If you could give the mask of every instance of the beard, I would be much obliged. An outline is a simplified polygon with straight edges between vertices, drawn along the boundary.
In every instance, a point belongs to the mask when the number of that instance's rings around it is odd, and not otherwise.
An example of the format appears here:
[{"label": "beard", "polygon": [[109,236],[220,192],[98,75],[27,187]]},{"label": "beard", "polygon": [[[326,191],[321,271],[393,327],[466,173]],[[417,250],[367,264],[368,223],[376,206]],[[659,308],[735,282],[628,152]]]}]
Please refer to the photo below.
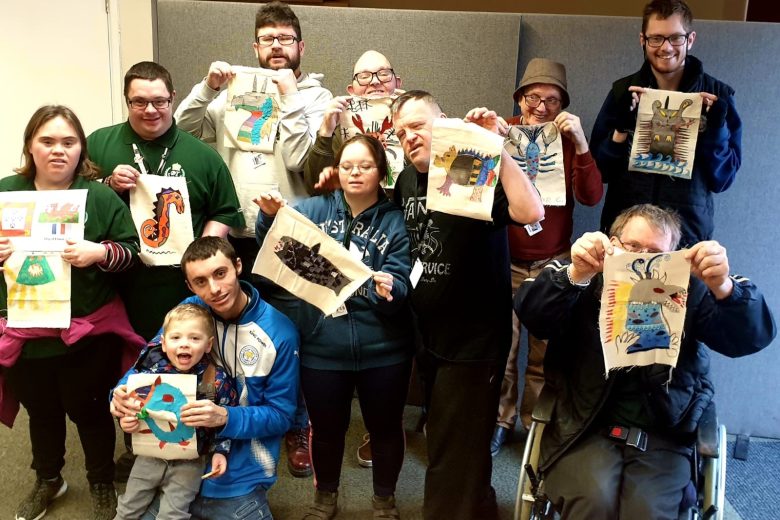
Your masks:
[{"label": "beard", "polygon": [[[299,69],[300,65],[300,56],[297,52],[292,58],[283,52],[269,56],[267,60],[259,59],[259,63],[261,67],[268,69],[276,70],[288,68],[294,71]],[[281,65],[271,65],[270,61],[274,58],[285,58],[285,64]]]}]

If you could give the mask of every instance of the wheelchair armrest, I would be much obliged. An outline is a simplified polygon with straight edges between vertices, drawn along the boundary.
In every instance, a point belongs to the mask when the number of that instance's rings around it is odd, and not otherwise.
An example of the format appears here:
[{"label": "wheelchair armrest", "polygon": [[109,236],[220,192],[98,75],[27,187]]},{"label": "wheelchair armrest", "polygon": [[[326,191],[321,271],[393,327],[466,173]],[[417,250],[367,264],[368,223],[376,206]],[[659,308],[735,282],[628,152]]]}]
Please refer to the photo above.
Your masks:
[{"label": "wheelchair armrest", "polygon": [[715,458],[719,458],[719,447],[718,422],[715,404],[711,401],[700,418],[697,430],[697,449],[700,455],[704,457]]},{"label": "wheelchair armrest", "polygon": [[532,420],[544,424],[548,424],[551,419],[556,400],[555,392],[548,385],[544,385],[532,413]]}]

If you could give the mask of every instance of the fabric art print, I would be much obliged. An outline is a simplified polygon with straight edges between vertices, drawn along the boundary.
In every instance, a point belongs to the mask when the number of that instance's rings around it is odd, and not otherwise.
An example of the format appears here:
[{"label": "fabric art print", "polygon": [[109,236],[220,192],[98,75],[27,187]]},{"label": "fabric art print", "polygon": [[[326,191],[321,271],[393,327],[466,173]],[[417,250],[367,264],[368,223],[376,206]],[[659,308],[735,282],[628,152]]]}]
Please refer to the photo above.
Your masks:
[{"label": "fabric art print", "polygon": [[195,428],[181,423],[180,416],[182,406],[195,400],[196,394],[197,376],[193,374],[130,374],[127,385],[131,397],[139,400],[142,404],[141,411],[135,415],[141,420],[141,428],[139,432],[132,434],[133,453],[167,460],[184,459],[194,459],[198,457],[197,445]]},{"label": "fabric art print", "polygon": [[539,192],[543,204],[547,206],[564,206],[566,202],[566,191],[563,158],[562,138],[554,123],[550,122],[545,124],[531,125],[511,126],[504,143],[504,148],[528,176]]},{"label": "fabric art print", "polygon": [[357,97],[353,97],[348,100],[347,109],[341,115],[339,130],[344,141],[356,135],[361,134],[369,135],[378,139],[384,146],[390,170],[384,174],[380,182],[383,188],[393,188],[400,172],[404,167],[404,154],[399,141],[394,132],[391,119],[390,109],[393,99],[389,98],[368,99]]},{"label": "fabric art print", "polygon": [[460,119],[450,119],[436,118],[433,125],[430,166],[429,164],[427,199],[428,209],[481,220],[492,221],[491,217],[495,187],[498,181],[501,156],[504,138],[473,123],[467,123]]},{"label": "fabric art print", "polygon": [[348,250],[296,210],[285,205],[278,212],[256,259],[252,272],[264,276],[301,299],[319,308],[326,315],[332,314],[361,286],[372,276],[372,271],[358,259],[354,258]]},{"label": "fabric art print", "polygon": [[169,177],[154,175],[140,175],[137,180],[136,188],[130,191],[130,210],[141,242],[139,256],[146,265],[158,266],[179,264],[183,253],[188,245],[194,240],[190,203],[185,177]]},{"label": "fabric art print", "polygon": [[232,68],[236,75],[228,82],[227,102],[225,111],[224,128],[225,126],[224,146],[250,152],[273,153],[280,117],[278,89],[271,79],[279,74],[273,70],[237,66]]},{"label": "fabric art print", "polygon": [[684,257],[685,251],[665,253],[628,253],[616,248],[616,254],[606,256],[604,264],[604,288],[602,294],[599,321],[606,372],[616,368],[650,365],[656,363],[676,367],[685,318],[690,272],[690,265]]},{"label": "fabric art print", "polygon": [[638,108],[636,126],[629,161],[629,170],[641,172],[662,174],[687,179],[691,178],[702,109],[702,97],[696,93],[685,93],[661,90],[649,89],[641,96]]},{"label": "fabric art print", "polygon": [[7,326],[18,328],[31,328],[35,327],[52,328],[70,328],[71,310],[71,265],[62,259],[60,252],[36,252],[14,251],[4,264],[3,268],[7,291]]}]

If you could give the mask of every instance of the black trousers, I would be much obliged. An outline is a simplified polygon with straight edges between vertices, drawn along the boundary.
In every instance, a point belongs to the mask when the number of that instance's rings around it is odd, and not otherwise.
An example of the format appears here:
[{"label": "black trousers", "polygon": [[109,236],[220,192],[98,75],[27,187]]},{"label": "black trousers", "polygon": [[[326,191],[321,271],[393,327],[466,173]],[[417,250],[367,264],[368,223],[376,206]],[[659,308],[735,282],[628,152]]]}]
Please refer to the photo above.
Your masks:
[{"label": "black trousers", "polygon": [[405,436],[402,422],[412,364],[411,359],[400,364],[357,371],[320,370],[301,367],[301,383],[311,425],[311,440],[310,451],[318,490],[332,492],[338,490],[346,436],[350,421],[352,395],[356,388],[364,422],[371,439],[373,482],[374,495],[387,496],[394,494],[397,481],[402,465],[405,451]]},{"label": "black trousers", "polygon": [[76,424],[85,458],[87,478],[90,483],[113,483],[114,472],[115,426],[109,411],[108,393],[118,380],[120,367],[120,348],[117,337],[112,334],[88,339],[89,345],[82,348],[77,344],[73,346],[76,350],[65,355],[39,359],[20,359],[6,373],[11,390],[29,414],[29,429],[33,458],[31,467],[39,478],[50,479],[56,478],[65,464],[66,414]]}]

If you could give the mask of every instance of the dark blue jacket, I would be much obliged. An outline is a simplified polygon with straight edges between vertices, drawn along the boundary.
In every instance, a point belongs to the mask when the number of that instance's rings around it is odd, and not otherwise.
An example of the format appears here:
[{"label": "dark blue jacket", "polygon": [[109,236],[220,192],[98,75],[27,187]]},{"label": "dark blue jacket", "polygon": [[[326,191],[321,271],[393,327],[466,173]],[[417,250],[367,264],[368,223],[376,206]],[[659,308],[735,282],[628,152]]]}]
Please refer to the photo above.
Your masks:
[{"label": "dark blue jacket", "polygon": [[636,204],[649,203],[678,211],[682,219],[682,233],[681,246],[688,246],[712,238],[714,227],[714,203],[712,194],[724,191],[731,185],[741,164],[741,144],[742,124],[735,106],[733,88],[703,72],[702,62],[690,55],[686,59],[684,73],[679,92],[707,92],[718,96],[718,100],[706,115],[707,122],[706,129],[699,134],[695,154],[693,172],[690,180],[663,175],[628,171],[628,161],[631,146],[630,139],[623,143],[612,142],[613,132],[619,124],[621,107],[617,103],[627,99],[626,93],[629,86],[659,88],[648,62],[636,73],[616,81],[607,97],[595,122],[590,142],[590,148],[605,182],[608,186],[601,218],[601,229],[606,233],[617,215],[623,210]]},{"label": "dark blue jacket", "polygon": [[[568,281],[565,267],[556,262],[546,267],[534,282],[523,286],[516,297],[515,308],[523,323],[535,337],[549,340],[544,362],[545,384],[552,389],[557,399],[553,419],[545,429],[542,444],[540,469],[545,470],[590,427],[606,403],[618,372],[612,371],[606,376],[598,323],[603,279],[599,274],[586,289],[574,286]],[[774,319],[763,297],[754,284],[742,277],[732,276],[734,287],[731,295],[718,302],[700,279],[691,277],[688,296],[683,336],[679,356],[668,383],[670,367],[660,364],[634,368],[626,374],[637,378],[641,387],[643,412],[652,419],[655,432],[680,439],[695,431],[701,416],[713,396],[713,386],[709,376],[709,354],[705,346],[728,357],[739,357],[759,351],[770,343],[776,334]]]},{"label": "dark blue jacket", "polygon": [[[376,294],[373,278],[369,280],[346,301],[347,314],[338,317],[324,316],[319,309],[301,300],[297,301],[294,309],[288,311],[299,330],[301,337],[301,364],[309,368],[331,370],[358,370],[393,365],[409,359],[413,353],[412,338],[412,318],[407,298],[411,287],[409,279],[411,267],[409,240],[401,211],[381,193],[379,202],[353,218],[340,190],[332,193],[304,200],[295,208],[323,231],[362,259],[363,263],[374,271],[382,271],[393,275],[392,301],[388,301]],[[261,213],[257,219],[256,235],[259,243],[264,240],[274,219]]]}]

